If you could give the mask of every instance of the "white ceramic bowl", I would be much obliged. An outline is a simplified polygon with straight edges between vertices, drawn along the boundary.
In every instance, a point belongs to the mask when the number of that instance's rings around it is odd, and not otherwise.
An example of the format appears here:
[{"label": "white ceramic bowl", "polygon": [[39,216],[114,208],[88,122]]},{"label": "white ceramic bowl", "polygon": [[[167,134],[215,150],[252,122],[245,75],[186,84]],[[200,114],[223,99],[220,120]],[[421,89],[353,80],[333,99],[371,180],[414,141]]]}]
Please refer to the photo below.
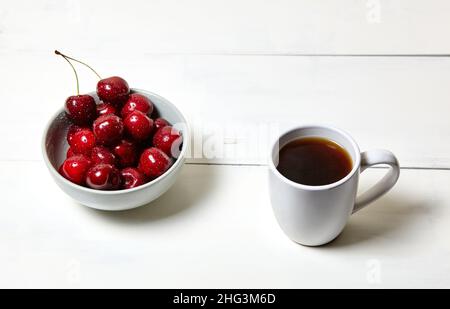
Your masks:
[{"label": "white ceramic bowl", "polygon": [[[169,189],[175,181],[185,160],[186,151],[189,141],[189,132],[187,122],[181,112],[171,103],[167,100],[153,93],[144,90],[132,89],[131,93],[138,93],[147,96],[154,104],[155,109],[152,115],[156,115],[167,119],[172,125],[177,124],[177,128],[181,131],[183,138],[182,148],[179,156],[170,168],[164,174],[150,182],[138,187],[124,190],[108,191],[96,190],[77,185],[69,181],[60,175],[58,171],[59,167],[65,159],[68,146],[66,139],[67,131],[71,123],[67,118],[63,109],[59,110],[50,120],[45,130],[42,143],[42,149],[44,160],[52,176],[59,187],[67,194],[79,203],[95,209],[114,211],[132,209],[149,203],[157,198]],[[98,98],[94,92],[90,94],[98,101]]]}]

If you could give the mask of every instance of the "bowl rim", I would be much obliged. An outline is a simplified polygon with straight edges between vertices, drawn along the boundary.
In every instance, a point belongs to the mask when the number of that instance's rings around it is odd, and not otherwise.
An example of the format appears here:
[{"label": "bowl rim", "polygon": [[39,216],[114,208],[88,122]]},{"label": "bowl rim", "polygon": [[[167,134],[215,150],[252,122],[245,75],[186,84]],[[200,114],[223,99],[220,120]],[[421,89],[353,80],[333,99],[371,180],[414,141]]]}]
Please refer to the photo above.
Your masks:
[{"label": "bowl rim", "polygon": [[[178,157],[169,169],[160,176],[138,187],[128,189],[112,190],[99,190],[86,187],[76,184],[63,177],[56,169],[50,161],[46,147],[46,138],[50,127],[59,115],[64,112],[64,107],[61,108],[48,120],[43,133],[41,144],[41,148],[44,161],[51,174],[61,181],[74,189],[83,191],[88,193],[92,193],[102,195],[116,195],[125,194],[138,191],[143,190],[161,181],[165,178],[172,174],[174,170],[184,163],[185,159],[185,156],[190,139],[190,129],[185,117],[181,111],[171,102],[165,98],[155,93],[146,90],[135,88],[130,88],[130,93],[141,93],[157,97],[173,108],[173,109],[177,115],[182,121],[178,123],[185,123],[185,130],[183,133],[183,142],[181,151]],[[90,96],[96,92],[89,92]]]}]

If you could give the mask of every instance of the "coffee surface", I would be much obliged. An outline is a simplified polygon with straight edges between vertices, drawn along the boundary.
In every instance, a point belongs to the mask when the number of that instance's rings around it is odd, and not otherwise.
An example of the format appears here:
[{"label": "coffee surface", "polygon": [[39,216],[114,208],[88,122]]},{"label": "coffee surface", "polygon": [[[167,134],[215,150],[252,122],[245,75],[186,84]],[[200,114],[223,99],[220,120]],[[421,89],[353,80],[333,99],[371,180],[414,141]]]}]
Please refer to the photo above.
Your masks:
[{"label": "coffee surface", "polygon": [[330,184],[340,180],[350,173],[353,164],[349,153],[341,146],[335,142],[326,138],[314,137],[306,137],[293,140],[282,147],[279,153],[279,161],[277,169],[282,175],[294,182],[301,184],[314,186]]}]

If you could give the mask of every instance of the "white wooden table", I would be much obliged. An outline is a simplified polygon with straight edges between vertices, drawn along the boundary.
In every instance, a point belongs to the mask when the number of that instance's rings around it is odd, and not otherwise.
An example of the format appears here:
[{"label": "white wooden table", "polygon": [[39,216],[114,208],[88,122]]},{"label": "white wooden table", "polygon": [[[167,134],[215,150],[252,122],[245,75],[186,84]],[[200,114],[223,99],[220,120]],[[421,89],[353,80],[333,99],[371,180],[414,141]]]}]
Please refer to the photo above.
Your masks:
[{"label": "white wooden table", "polygon": [[[0,287],[65,287],[252,288],[351,287],[359,288],[420,287],[450,287],[450,77],[449,2],[445,0],[366,0],[322,1],[266,0],[121,1],[55,0],[0,0],[0,101],[1,105],[0,188]],[[189,160],[175,185],[163,196],[152,204],[133,211],[110,213],[95,211],[77,204],[61,192],[51,179],[41,158],[40,142],[44,124],[74,90],[73,75],[64,62],[51,53],[56,48],[87,61],[105,76],[118,75],[126,78],[133,87],[153,91],[169,99],[185,112],[194,131],[202,137],[197,146],[213,134],[222,138],[223,152],[219,157],[198,156]],[[273,126],[280,130],[291,125],[312,122],[336,125],[350,132],[360,144],[361,149],[388,148],[397,155],[402,166],[399,182],[390,193],[352,217],[342,235],[331,244],[317,249],[294,244],[282,232],[275,221],[268,198],[265,151],[252,147],[251,128],[267,130]],[[94,89],[95,76],[80,67],[81,88],[85,93]],[[372,169],[363,174],[361,191],[383,174],[384,169]]]}]

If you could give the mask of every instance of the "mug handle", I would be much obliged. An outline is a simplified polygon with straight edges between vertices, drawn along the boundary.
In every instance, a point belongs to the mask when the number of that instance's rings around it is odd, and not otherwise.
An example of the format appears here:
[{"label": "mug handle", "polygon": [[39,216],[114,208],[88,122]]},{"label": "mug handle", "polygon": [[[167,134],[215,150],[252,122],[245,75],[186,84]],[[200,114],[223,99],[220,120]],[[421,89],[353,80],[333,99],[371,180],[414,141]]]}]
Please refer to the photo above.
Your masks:
[{"label": "mug handle", "polygon": [[394,154],[392,152],[385,150],[372,150],[361,153],[361,166],[360,164],[361,173],[367,168],[375,165],[384,164],[389,165],[389,169],[385,176],[380,180],[371,188],[357,197],[353,211],[354,213],[360,210],[387,192],[394,186],[398,179],[400,174],[400,169],[398,161]]}]

